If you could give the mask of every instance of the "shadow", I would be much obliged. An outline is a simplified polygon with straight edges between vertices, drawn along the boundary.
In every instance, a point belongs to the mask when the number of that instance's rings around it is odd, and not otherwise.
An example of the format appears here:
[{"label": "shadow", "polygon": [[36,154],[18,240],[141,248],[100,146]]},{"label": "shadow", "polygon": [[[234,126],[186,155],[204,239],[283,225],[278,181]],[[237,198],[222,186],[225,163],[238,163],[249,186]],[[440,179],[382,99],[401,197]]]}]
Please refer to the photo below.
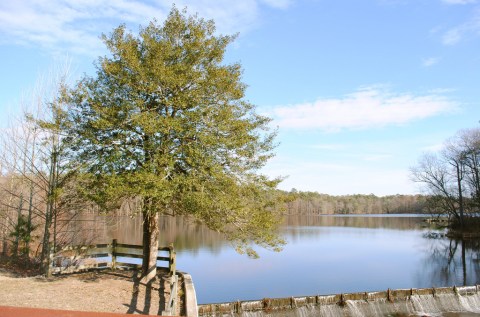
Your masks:
[{"label": "shadow", "polygon": [[91,283],[95,282],[97,283],[99,282],[101,278],[96,274],[89,274],[89,275],[79,278],[82,281],[86,283]]},{"label": "shadow", "polygon": [[[141,282],[142,276],[136,269],[132,276],[133,284],[132,293],[132,297],[129,304],[123,304],[128,307],[126,314],[140,314],[149,315],[152,305],[152,291],[155,290],[159,291],[159,294],[162,294],[163,290],[162,289],[162,283],[160,283],[160,287],[158,289],[153,285],[154,281],[147,284]],[[144,287],[145,291],[144,305],[142,309],[138,308],[139,302],[139,296],[141,292],[140,287]]]},{"label": "shadow", "polygon": [[143,313],[144,314],[148,315],[150,311],[151,303],[151,295],[153,286],[151,281],[145,286],[146,287],[145,294],[144,306]]},{"label": "shadow", "polygon": [[159,308],[157,314],[157,315],[161,316],[163,312],[166,308],[166,299],[165,295],[166,291],[166,286],[168,282],[168,281],[165,280],[165,278],[161,277],[159,283],[160,281],[160,286],[158,291],[159,293]]},{"label": "shadow", "polygon": [[126,314],[134,314],[135,312],[142,313],[138,311],[136,307],[137,307],[139,291],[140,281],[140,277],[137,270],[134,270],[132,278],[133,282],[132,296],[129,306],[128,304],[129,309],[127,310]]},{"label": "shadow", "polygon": [[57,275],[53,275],[50,277],[46,277],[42,275],[40,275],[36,277],[34,277],[36,281],[47,283],[55,282],[59,280],[63,280],[68,278],[70,276],[67,274],[55,274]]},{"label": "shadow", "polygon": [[117,277],[122,279],[129,280],[131,279],[131,276],[128,274],[124,272],[120,271],[121,272],[115,271],[104,271],[103,274]]},{"label": "shadow", "polygon": [[[107,270],[89,270],[83,271],[69,273],[59,274],[52,275],[52,277],[45,277],[41,275],[34,277],[36,281],[47,283],[54,282],[61,280],[67,279],[73,277],[75,277],[85,283],[98,282],[103,279],[107,278],[109,276],[114,276],[118,278],[118,279],[131,280],[131,276],[128,274],[119,272],[115,272]],[[7,275],[13,277],[17,277],[21,278],[21,276]],[[0,273],[2,273],[1,269]]]}]

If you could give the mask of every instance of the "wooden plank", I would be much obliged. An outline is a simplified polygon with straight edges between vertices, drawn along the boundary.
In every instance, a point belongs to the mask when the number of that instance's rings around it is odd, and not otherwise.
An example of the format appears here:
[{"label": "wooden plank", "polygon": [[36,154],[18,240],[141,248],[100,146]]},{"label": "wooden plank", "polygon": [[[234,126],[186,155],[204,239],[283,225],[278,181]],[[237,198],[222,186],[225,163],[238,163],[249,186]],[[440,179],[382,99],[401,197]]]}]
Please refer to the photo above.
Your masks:
[{"label": "wooden plank", "polygon": [[[141,264],[137,264],[124,262],[118,262],[117,260],[117,268],[123,266],[123,267],[127,266],[130,267],[134,267],[141,268],[142,265]],[[158,266],[157,264],[157,268],[166,268],[162,266]]]},{"label": "wooden plank", "polygon": [[[70,246],[66,246],[61,249],[62,251],[77,250],[82,249],[103,248],[111,248],[113,244],[109,244],[103,243],[104,244],[86,245]],[[116,247],[123,247],[135,249],[143,249],[143,246],[139,245],[126,244],[122,243],[118,243]],[[170,247],[160,247],[159,246],[158,251],[166,251],[166,252],[170,251]]]},{"label": "wooden plank", "polygon": [[122,262],[117,262],[117,267],[128,267],[141,268],[141,264],[128,263]]},{"label": "wooden plank", "polygon": [[137,255],[141,255],[143,254],[142,250],[129,248],[127,247],[120,247],[117,245],[115,252],[116,254],[120,253],[131,254]]},{"label": "wooden plank", "polygon": [[89,257],[92,258],[107,257],[111,256],[110,255],[109,253],[97,253],[93,254],[90,254]]},{"label": "wooden plank", "polygon": [[113,245],[109,244],[97,244],[96,243],[95,248],[109,248]]},{"label": "wooden plank", "polygon": [[[142,258],[143,256],[144,255],[125,253],[121,253],[117,252],[114,254],[118,257],[122,257],[137,258]],[[169,262],[170,260],[170,258],[166,257],[157,257],[157,260],[160,261],[165,261]]]},{"label": "wooden plank", "polygon": [[117,243],[117,247],[123,247],[135,249],[143,249],[143,246],[136,245],[126,244],[121,243]]},{"label": "wooden plank", "polygon": [[123,257],[136,258],[140,258],[144,257],[141,255],[126,253],[121,253],[117,252],[115,253],[116,257]]}]

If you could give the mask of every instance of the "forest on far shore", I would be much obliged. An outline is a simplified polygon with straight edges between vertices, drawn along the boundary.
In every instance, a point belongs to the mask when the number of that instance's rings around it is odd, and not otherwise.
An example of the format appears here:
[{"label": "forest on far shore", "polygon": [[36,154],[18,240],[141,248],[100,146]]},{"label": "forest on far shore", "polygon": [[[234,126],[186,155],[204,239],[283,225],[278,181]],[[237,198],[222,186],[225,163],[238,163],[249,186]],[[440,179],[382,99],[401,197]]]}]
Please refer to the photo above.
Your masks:
[{"label": "forest on far shore", "polygon": [[341,214],[388,214],[423,213],[427,197],[422,195],[392,195],[379,197],[372,194],[368,195],[363,195],[357,194],[353,195],[335,196],[313,192],[304,192],[293,189],[289,192],[285,192],[288,196],[286,208],[286,213],[293,215]]}]

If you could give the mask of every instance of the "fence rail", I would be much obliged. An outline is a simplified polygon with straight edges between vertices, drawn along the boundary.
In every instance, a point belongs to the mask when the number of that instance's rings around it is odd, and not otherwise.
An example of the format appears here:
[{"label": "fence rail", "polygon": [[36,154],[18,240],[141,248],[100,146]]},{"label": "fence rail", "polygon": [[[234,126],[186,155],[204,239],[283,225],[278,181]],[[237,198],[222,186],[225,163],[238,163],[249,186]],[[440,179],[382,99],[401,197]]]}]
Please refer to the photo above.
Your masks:
[{"label": "fence rail", "polygon": [[[50,271],[54,274],[71,273],[91,269],[102,269],[109,268],[113,270],[128,268],[139,268],[142,264],[134,263],[134,259],[141,259],[143,252],[143,246],[122,243],[118,243],[114,238],[111,243],[90,245],[68,246],[62,248],[55,253],[51,247],[50,262]],[[157,251],[164,252],[168,252],[168,256],[157,256],[157,261],[168,262],[168,268],[170,276],[174,276],[176,272],[176,254],[172,245],[167,247],[159,247]],[[161,265],[157,265],[157,267],[166,267]]]}]

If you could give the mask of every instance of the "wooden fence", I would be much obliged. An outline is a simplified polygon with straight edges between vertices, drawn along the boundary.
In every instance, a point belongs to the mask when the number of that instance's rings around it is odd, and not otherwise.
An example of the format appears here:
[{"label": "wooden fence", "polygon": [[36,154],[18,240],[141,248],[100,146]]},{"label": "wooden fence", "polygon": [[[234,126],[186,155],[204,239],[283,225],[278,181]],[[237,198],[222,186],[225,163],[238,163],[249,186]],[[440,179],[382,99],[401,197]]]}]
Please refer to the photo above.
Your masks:
[{"label": "wooden fence", "polygon": [[[119,243],[114,238],[111,243],[103,244],[72,246],[66,246],[54,253],[52,248],[52,252],[50,255],[50,271],[54,274],[71,273],[91,269],[103,269],[108,268],[113,270],[122,269],[140,268],[142,264],[136,263],[134,259],[142,259],[143,247],[139,245],[135,245]],[[171,276],[174,276],[176,271],[176,254],[172,245],[168,247],[159,247],[157,251],[168,252],[168,256],[158,256],[157,261],[168,262],[168,266],[157,265],[157,267],[162,267],[167,268]]]},{"label": "wooden fence", "polygon": [[[89,270],[108,269],[114,270],[119,269],[140,269],[142,264],[136,263],[131,263],[137,259],[142,259],[143,246],[119,243],[113,238],[112,243],[106,244],[71,246],[64,247],[56,252],[53,252],[53,247],[51,247],[50,262],[48,275],[71,273]],[[178,278],[176,274],[176,254],[172,244],[171,246],[157,248],[161,252],[168,252],[168,256],[157,256],[157,261],[168,262],[168,266],[162,266],[157,263],[157,267],[168,269],[170,280],[170,294],[169,299],[165,304],[165,311],[161,314],[169,316],[174,314],[177,305],[176,298],[177,298]]]}]

